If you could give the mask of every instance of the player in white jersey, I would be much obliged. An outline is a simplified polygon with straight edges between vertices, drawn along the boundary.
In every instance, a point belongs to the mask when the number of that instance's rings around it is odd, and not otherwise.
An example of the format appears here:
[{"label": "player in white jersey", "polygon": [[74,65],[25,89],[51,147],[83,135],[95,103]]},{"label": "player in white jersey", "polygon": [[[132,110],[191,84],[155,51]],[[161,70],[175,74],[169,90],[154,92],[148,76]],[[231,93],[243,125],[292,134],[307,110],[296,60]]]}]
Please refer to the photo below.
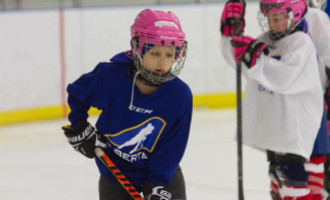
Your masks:
[{"label": "player in white jersey", "polygon": [[[320,66],[320,72],[323,89],[325,90],[325,98],[326,108],[329,107],[330,99],[329,94],[329,76],[327,76],[326,71],[330,72],[329,71],[330,61],[330,21],[328,16],[323,10],[326,8],[327,4],[326,0],[309,0],[307,2],[310,7],[307,14],[305,18],[307,22],[308,26],[308,32],[312,38],[315,46],[318,53]],[[309,179],[309,185],[312,185],[311,189],[311,193],[317,195],[321,196],[323,193],[323,199],[330,199],[328,192],[330,191],[329,176],[329,165],[330,159],[328,155],[326,164],[325,161],[325,155],[328,154],[329,155],[329,144],[326,148],[326,144],[329,140],[328,132],[327,128],[326,119],[323,119],[320,131],[317,137],[314,147],[312,156],[309,162],[305,166],[308,170],[310,174]],[[323,176],[324,178],[324,187],[326,191],[322,191],[323,185]],[[328,111],[327,115],[328,121],[330,116]]]},{"label": "player in white jersey", "polygon": [[[323,11],[319,9],[311,7],[309,7],[308,11],[305,17],[306,20],[308,25],[308,31],[311,36],[318,54],[319,58],[323,65],[324,66],[330,67],[330,20],[327,14]],[[321,78],[322,78],[322,84],[325,89],[326,83],[325,68],[323,68],[322,71],[323,74]]]},{"label": "player in white jersey", "polygon": [[221,22],[221,51],[225,59],[231,66],[236,67],[235,62],[242,61],[242,73],[247,79],[247,83],[243,103],[243,143],[266,152],[269,163],[269,174],[273,184],[271,188],[273,200],[283,199],[288,200],[312,200],[307,181],[309,175],[304,168],[304,164],[311,156],[316,136],[320,127],[323,110],[323,94],[318,67],[317,54],[311,38],[296,27],[302,22],[307,10],[306,2],[302,0],[261,0],[258,16],[259,22],[264,32],[256,40],[248,36],[238,37],[233,35],[238,26],[243,31],[244,23],[230,24],[236,21],[229,18],[245,17],[241,3],[227,3],[223,12]]},{"label": "player in white jersey", "polygon": [[[322,85],[325,92],[325,96],[326,104],[329,99],[327,91],[328,83],[328,78],[326,74],[326,65],[330,67],[330,21],[328,16],[323,10],[326,6],[326,0],[309,0],[308,2],[309,8],[305,18],[309,28],[305,30],[311,37],[313,41],[318,54],[320,76]],[[327,105],[325,105],[325,110],[320,129],[316,138],[313,150],[311,157],[309,161],[305,163],[305,168],[309,173],[308,184],[310,188],[313,199],[319,200],[328,198],[328,195],[326,191],[323,191],[323,187],[327,188],[327,173],[325,173],[324,166],[326,159],[326,155],[329,154],[329,132],[327,122],[326,111]],[[325,184],[322,184],[324,180]]]}]

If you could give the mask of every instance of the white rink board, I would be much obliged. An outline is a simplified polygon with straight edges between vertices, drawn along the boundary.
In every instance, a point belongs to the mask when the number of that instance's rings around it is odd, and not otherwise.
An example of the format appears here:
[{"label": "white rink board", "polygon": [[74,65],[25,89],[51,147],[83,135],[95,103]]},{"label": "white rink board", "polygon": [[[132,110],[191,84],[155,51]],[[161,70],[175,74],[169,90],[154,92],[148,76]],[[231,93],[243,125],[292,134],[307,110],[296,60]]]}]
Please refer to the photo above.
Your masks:
[{"label": "white rink board", "polygon": [[[61,80],[61,73],[59,35],[59,10],[42,10],[6,11],[0,13],[0,53],[1,57],[0,62],[0,112],[22,109],[61,105],[61,90],[60,86]],[[111,7],[64,9],[66,72],[66,79],[68,83],[76,79],[83,73],[92,70],[98,62],[107,60],[116,53],[129,49],[130,33],[129,29],[135,17],[146,6],[136,6],[132,7]],[[188,56],[184,68],[180,77],[189,84],[194,94],[199,95],[203,94],[235,92],[235,71],[227,65],[221,55],[219,46],[220,36],[219,30],[220,26],[220,18],[224,3],[217,3],[203,4],[196,4],[148,6],[152,9],[158,9],[167,11],[171,10],[179,17],[189,45]],[[257,2],[248,2],[246,14],[246,34],[256,36],[261,32],[256,18]]]}]

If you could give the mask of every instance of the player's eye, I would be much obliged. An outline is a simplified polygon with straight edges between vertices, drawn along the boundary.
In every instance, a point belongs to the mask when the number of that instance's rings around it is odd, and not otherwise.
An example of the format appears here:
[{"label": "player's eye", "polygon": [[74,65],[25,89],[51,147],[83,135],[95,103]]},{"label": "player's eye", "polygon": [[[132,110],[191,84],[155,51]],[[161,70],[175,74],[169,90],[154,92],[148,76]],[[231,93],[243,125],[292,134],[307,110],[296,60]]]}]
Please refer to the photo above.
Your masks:
[{"label": "player's eye", "polygon": [[167,53],[166,56],[168,58],[173,58],[174,56],[174,54],[172,53]]},{"label": "player's eye", "polygon": [[154,52],[151,52],[151,55],[154,57],[159,57],[160,55],[160,53],[156,51],[152,51]]}]

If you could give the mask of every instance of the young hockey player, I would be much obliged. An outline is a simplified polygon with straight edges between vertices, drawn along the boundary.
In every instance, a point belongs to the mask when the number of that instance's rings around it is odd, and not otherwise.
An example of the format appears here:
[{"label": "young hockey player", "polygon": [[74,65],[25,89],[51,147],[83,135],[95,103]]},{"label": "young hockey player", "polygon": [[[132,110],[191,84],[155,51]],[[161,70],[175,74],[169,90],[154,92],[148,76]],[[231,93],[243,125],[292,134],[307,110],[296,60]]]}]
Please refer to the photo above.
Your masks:
[{"label": "young hockey player", "polygon": [[236,37],[237,30],[244,31],[244,5],[238,2],[231,2],[226,4],[221,19],[221,50],[224,57],[229,64],[234,67],[236,62],[241,62],[243,73],[247,79],[247,83],[243,103],[243,143],[261,150],[266,151],[269,164],[269,175],[272,181],[271,190],[272,198],[276,200],[312,200],[308,183],[308,174],[303,165],[310,158],[318,131],[320,127],[323,110],[323,94],[318,67],[317,54],[311,38],[296,26],[303,22],[303,18],[307,11],[307,6],[304,0],[261,0],[258,18],[261,27],[265,33],[254,39],[248,36]]},{"label": "young hockey player", "polygon": [[[186,199],[184,178],[179,165],[184,153],[187,144],[192,114],[192,93],[188,86],[177,77],[183,67],[187,49],[187,43],[179,21],[174,13],[147,9],[138,14],[131,28],[131,50],[116,55],[108,62],[99,63],[94,70],[83,75],[74,82],[68,85],[68,103],[71,109],[69,116],[70,125],[62,127],[70,144],[79,152],[89,158],[95,158],[94,149],[98,146],[103,148],[107,155],[121,171],[138,191],[142,192],[152,200]],[[111,173],[97,158],[96,163],[100,173],[99,186],[99,200],[131,200],[130,196]],[[88,121],[88,116],[87,112],[92,105],[102,111],[94,128]],[[146,190],[151,184],[150,191]]]},{"label": "young hockey player", "polygon": [[[305,31],[310,35],[317,51],[319,63],[319,67],[322,86],[325,93],[326,107],[328,107],[329,99],[328,93],[326,87],[329,87],[328,80],[326,73],[326,66],[330,66],[330,21],[328,16],[320,9],[324,9],[326,6],[326,1],[309,0],[311,1],[307,1],[308,5],[310,6],[307,13],[305,17],[308,27]],[[326,163],[325,168],[323,166],[325,162],[327,153],[329,155],[329,133],[326,116],[326,108],[325,110],[320,129],[315,142],[311,158],[305,165],[305,169],[309,172],[308,184],[310,189],[313,200],[317,200],[326,199],[328,195],[327,192],[323,191],[323,187],[327,189],[327,174],[327,170],[323,170],[328,168],[328,162]]]}]

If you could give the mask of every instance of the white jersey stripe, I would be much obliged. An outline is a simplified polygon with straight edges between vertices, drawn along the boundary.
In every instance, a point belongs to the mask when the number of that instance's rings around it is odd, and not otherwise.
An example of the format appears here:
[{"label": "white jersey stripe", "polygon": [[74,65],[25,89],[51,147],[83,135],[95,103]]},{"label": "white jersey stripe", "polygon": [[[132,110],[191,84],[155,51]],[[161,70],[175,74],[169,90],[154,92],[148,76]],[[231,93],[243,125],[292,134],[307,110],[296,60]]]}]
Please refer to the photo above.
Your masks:
[{"label": "white jersey stripe", "polygon": [[305,163],[304,166],[306,171],[316,173],[320,173],[324,172],[324,163],[318,164],[309,163]]},{"label": "white jersey stripe", "polygon": [[308,195],[310,193],[310,189],[308,188],[294,188],[283,186],[279,189],[279,191],[282,198],[283,196],[283,198],[287,196],[294,197],[300,197]]}]

